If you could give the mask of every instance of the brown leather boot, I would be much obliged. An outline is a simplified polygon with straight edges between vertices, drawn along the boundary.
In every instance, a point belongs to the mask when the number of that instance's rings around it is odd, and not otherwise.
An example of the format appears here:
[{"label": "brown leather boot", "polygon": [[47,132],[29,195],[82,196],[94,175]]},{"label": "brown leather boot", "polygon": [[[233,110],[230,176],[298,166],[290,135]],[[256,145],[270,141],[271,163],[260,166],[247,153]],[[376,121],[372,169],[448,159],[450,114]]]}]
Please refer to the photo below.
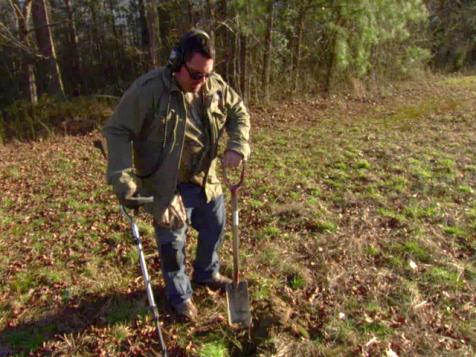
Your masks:
[{"label": "brown leather boot", "polygon": [[189,321],[194,321],[197,319],[198,315],[198,311],[195,305],[191,299],[188,299],[178,305],[173,306],[175,311],[177,315]]},{"label": "brown leather boot", "polygon": [[208,287],[212,290],[225,292],[226,290],[226,285],[232,283],[232,280],[229,278],[220,274],[221,273],[217,273],[213,275],[211,279],[203,281],[199,281],[193,280],[193,282],[199,285],[207,286]]}]

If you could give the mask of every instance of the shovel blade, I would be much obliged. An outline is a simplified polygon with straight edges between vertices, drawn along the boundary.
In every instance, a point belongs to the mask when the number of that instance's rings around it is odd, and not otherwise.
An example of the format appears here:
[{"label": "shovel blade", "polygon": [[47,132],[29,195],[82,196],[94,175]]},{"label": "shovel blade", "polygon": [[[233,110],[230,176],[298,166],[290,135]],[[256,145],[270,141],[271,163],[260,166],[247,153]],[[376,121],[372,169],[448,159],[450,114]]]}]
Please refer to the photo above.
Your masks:
[{"label": "shovel blade", "polygon": [[239,325],[243,327],[247,327],[251,326],[251,320],[252,320],[249,300],[248,285],[246,281],[242,281],[236,287],[232,284],[227,284],[226,289],[226,295],[228,314],[229,325]]}]

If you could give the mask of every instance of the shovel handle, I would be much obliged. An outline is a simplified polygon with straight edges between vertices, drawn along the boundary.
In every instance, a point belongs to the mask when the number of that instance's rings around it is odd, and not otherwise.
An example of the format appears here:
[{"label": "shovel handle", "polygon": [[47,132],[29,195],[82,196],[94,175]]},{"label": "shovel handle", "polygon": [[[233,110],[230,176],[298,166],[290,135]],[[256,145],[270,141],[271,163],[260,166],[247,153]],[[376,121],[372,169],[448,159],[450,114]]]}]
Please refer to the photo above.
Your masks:
[{"label": "shovel handle", "polygon": [[226,185],[230,190],[232,193],[238,191],[239,189],[242,185],[244,181],[245,173],[245,161],[242,161],[240,177],[238,182],[234,183],[230,181],[227,174],[227,170],[226,166],[223,165],[223,171],[224,181]]},{"label": "shovel handle", "polygon": [[233,256],[233,287],[235,290],[238,286],[239,282],[239,233],[238,225],[239,223],[238,208],[238,192],[244,181],[245,171],[245,163],[243,160],[242,164],[240,176],[239,181],[235,183],[232,183],[227,176],[226,166],[223,166],[224,179],[225,183],[230,190],[231,195],[232,211],[232,236],[233,240],[232,244]]}]

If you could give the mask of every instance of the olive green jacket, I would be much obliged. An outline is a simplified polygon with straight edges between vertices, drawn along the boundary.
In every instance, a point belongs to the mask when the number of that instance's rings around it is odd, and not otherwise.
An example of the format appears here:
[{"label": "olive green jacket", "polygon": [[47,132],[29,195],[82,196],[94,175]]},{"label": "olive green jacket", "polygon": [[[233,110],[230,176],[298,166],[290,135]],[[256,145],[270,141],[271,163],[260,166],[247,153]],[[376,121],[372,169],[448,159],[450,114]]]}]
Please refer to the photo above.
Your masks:
[{"label": "olive green jacket", "polygon": [[[141,195],[154,197],[154,203],[145,205],[145,209],[156,218],[160,218],[176,191],[179,166],[184,142],[187,111],[183,93],[177,85],[169,68],[165,67],[150,72],[138,78],[124,94],[110,119],[102,130],[108,144],[108,155],[107,182],[112,185],[130,175],[132,167],[141,180]],[[211,146],[207,160],[207,174],[204,181],[205,192],[208,201],[223,193],[215,171],[217,156],[218,142],[224,131],[229,135],[226,149],[238,152],[246,159],[250,155],[249,138],[250,122],[248,112],[238,94],[217,74],[212,74],[203,87],[204,117],[205,125],[210,134]]]}]

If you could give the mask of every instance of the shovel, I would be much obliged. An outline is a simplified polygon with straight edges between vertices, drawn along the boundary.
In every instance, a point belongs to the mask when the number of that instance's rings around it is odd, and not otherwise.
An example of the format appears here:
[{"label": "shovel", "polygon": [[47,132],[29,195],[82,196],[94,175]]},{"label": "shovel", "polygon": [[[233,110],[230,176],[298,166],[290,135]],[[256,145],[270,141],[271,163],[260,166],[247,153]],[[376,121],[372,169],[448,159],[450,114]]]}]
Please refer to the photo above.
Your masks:
[{"label": "shovel", "polygon": [[238,325],[242,327],[247,327],[251,326],[251,320],[252,320],[249,300],[248,285],[246,281],[239,281],[239,243],[238,226],[239,222],[238,213],[238,192],[244,180],[245,165],[243,163],[239,182],[235,184],[230,183],[226,172],[226,168],[224,168],[224,181],[230,190],[232,205],[232,224],[233,246],[233,282],[226,285],[226,296],[229,325]]}]

